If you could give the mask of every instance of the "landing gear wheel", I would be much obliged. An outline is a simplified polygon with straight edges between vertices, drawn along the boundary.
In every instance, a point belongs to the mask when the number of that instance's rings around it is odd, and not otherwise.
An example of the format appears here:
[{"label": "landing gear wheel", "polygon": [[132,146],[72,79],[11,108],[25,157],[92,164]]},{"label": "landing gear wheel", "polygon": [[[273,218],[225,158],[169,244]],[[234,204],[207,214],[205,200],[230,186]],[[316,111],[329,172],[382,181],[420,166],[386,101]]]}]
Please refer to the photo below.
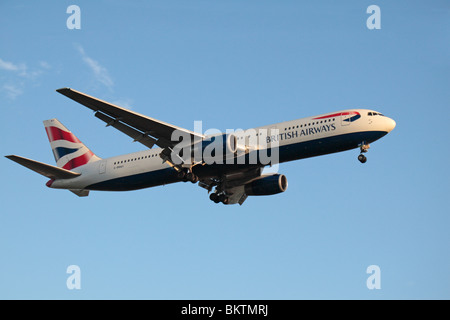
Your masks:
[{"label": "landing gear wheel", "polygon": [[184,171],[180,171],[178,172],[177,173],[177,178],[179,178],[181,180],[185,179],[186,175],[186,172]]},{"label": "landing gear wheel", "polygon": [[229,200],[230,201],[226,194],[221,194],[218,198],[219,202],[222,202],[224,204],[229,204]]},{"label": "landing gear wheel", "polygon": [[220,201],[219,197],[220,198],[217,194],[218,193],[211,193],[209,197],[211,201],[216,202],[214,203],[219,203]]},{"label": "landing gear wheel", "polygon": [[187,180],[192,182],[193,183],[199,182],[197,181],[199,180],[197,176],[191,172],[189,172],[186,174],[186,178]]},{"label": "landing gear wheel", "polygon": [[358,156],[358,160],[362,163],[366,163],[367,159],[363,154],[361,154]]},{"label": "landing gear wheel", "polygon": [[214,201],[214,203],[217,198],[218,197],[216,193],[211,193],[209,197],[211,201]]}]

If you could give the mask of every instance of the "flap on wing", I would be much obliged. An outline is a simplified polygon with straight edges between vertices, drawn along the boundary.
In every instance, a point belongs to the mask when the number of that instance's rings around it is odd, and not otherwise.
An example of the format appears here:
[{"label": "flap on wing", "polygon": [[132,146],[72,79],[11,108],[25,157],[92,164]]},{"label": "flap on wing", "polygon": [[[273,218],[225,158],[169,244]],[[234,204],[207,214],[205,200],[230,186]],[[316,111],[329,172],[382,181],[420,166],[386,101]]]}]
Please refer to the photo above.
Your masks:
[{"label": "flap on wing", "polygon": [[107,123],[107,126],[111,126],[122,132],[127,135],[134,139],[134,141],[137,141],[143,144],[149,148],[152,148],[157,141],[157,140],[131,127],[104,114],[100,112],[95,112],[95,116],[106,123]]},{"label": "flap on wing", "polygon": [[14,155],[5,156],[5,157],[38,173],[51,179],[67,179],[76,177],[81,175],[81,174],[57,167],[33,160],[18,156]]},{"label": "flap on wing", "polygon": [[[104,121],[106,119],[105,115],[110,117],[112,126],[142,143],[147,146],[155,144],[161,147],[173,146],[179,142],[171,142],[172,133],[177,130],[190,135],[192,139],[193,137],[204,139],[203,135],[160,121],[109,103],[69,88],[61,88],[56,91],[81,104],[97,112],[96,116]],[[152,136],[151,140],[142,138]],[[139,135],[141,139],[137,139],[133,137]],[[124,125],[128,125],[127,129]]]}]

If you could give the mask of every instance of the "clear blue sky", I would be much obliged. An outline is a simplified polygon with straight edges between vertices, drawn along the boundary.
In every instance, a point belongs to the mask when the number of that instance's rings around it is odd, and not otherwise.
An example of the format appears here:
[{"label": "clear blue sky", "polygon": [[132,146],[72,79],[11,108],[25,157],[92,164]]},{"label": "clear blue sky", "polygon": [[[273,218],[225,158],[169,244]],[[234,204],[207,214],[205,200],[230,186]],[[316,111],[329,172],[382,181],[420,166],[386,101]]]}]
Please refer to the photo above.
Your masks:
[{"label": "clear blue sky", "polygon": [[[41,121],[57,117],[99,156],[106,157],[142,150],[143,146],[97,120],[91,111],[55,92],[58,87],[70,87],[150,116],[192,130],[194,120],[202,120],[205,128],[233,129],[259,126],[349,108],[362,107],[375,109],[397,120],[397,129],[371,146],[365,166],[357,161],[358,150],[283,164],[279,170],[290,182],[286,193],[269,197],[249,198],[242,207],[212,204],[205,190],[187,183],[123,193],[92,192],[88,198],[79,198],[70,192],[45,188],[46,179],[2,157],[0,161],[1,178],[0,249],[0,298],[79,299],[103,298],[172,299],[421,299],[450,299],[449,121],[450,83],[450,2],[444,1],[132,1],[11,1],[0,2],[0,91],[2,155],[16,154],[53,164],[54,159]],[[66,289],[66,267],[77,264],[81,269],[81,291]],[[81,8],[81,30],[68,30],[66,8],[73,3]],[[366,8],[373,3],[381,8],[381,30],[368,30]],[[378,265],[381,269],[381,290],[367,290],[367,266]]]}]

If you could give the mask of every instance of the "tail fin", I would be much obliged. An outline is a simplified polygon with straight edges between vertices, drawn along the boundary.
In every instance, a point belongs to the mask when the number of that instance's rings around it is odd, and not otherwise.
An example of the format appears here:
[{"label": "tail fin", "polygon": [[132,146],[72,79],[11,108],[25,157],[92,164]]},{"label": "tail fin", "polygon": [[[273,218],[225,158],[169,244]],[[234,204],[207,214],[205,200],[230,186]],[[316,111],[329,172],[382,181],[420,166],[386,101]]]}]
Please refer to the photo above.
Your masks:
[{"label": "tail fin", "polygon": [[55,158],[57,166],[64,169],[69,170],[82,166],[90,162],[97,161],[101,159],[97,156],[88,148],[57,119],[44,120],[45,129]]}]

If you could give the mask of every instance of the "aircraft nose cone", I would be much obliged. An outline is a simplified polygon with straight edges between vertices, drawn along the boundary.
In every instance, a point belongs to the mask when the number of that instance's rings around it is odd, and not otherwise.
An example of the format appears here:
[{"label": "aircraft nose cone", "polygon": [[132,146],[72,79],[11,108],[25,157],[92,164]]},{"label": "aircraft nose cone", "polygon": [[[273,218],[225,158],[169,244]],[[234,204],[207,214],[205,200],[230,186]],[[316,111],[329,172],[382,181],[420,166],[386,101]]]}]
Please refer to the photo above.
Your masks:
[{"label": "aircraft nose cone", "polygon": [[391,118],[387,118],[386,124],[386,128],[387,132],[388,132],[392,131],[395,127],[396,126],[396,122],[392,119]]}]

